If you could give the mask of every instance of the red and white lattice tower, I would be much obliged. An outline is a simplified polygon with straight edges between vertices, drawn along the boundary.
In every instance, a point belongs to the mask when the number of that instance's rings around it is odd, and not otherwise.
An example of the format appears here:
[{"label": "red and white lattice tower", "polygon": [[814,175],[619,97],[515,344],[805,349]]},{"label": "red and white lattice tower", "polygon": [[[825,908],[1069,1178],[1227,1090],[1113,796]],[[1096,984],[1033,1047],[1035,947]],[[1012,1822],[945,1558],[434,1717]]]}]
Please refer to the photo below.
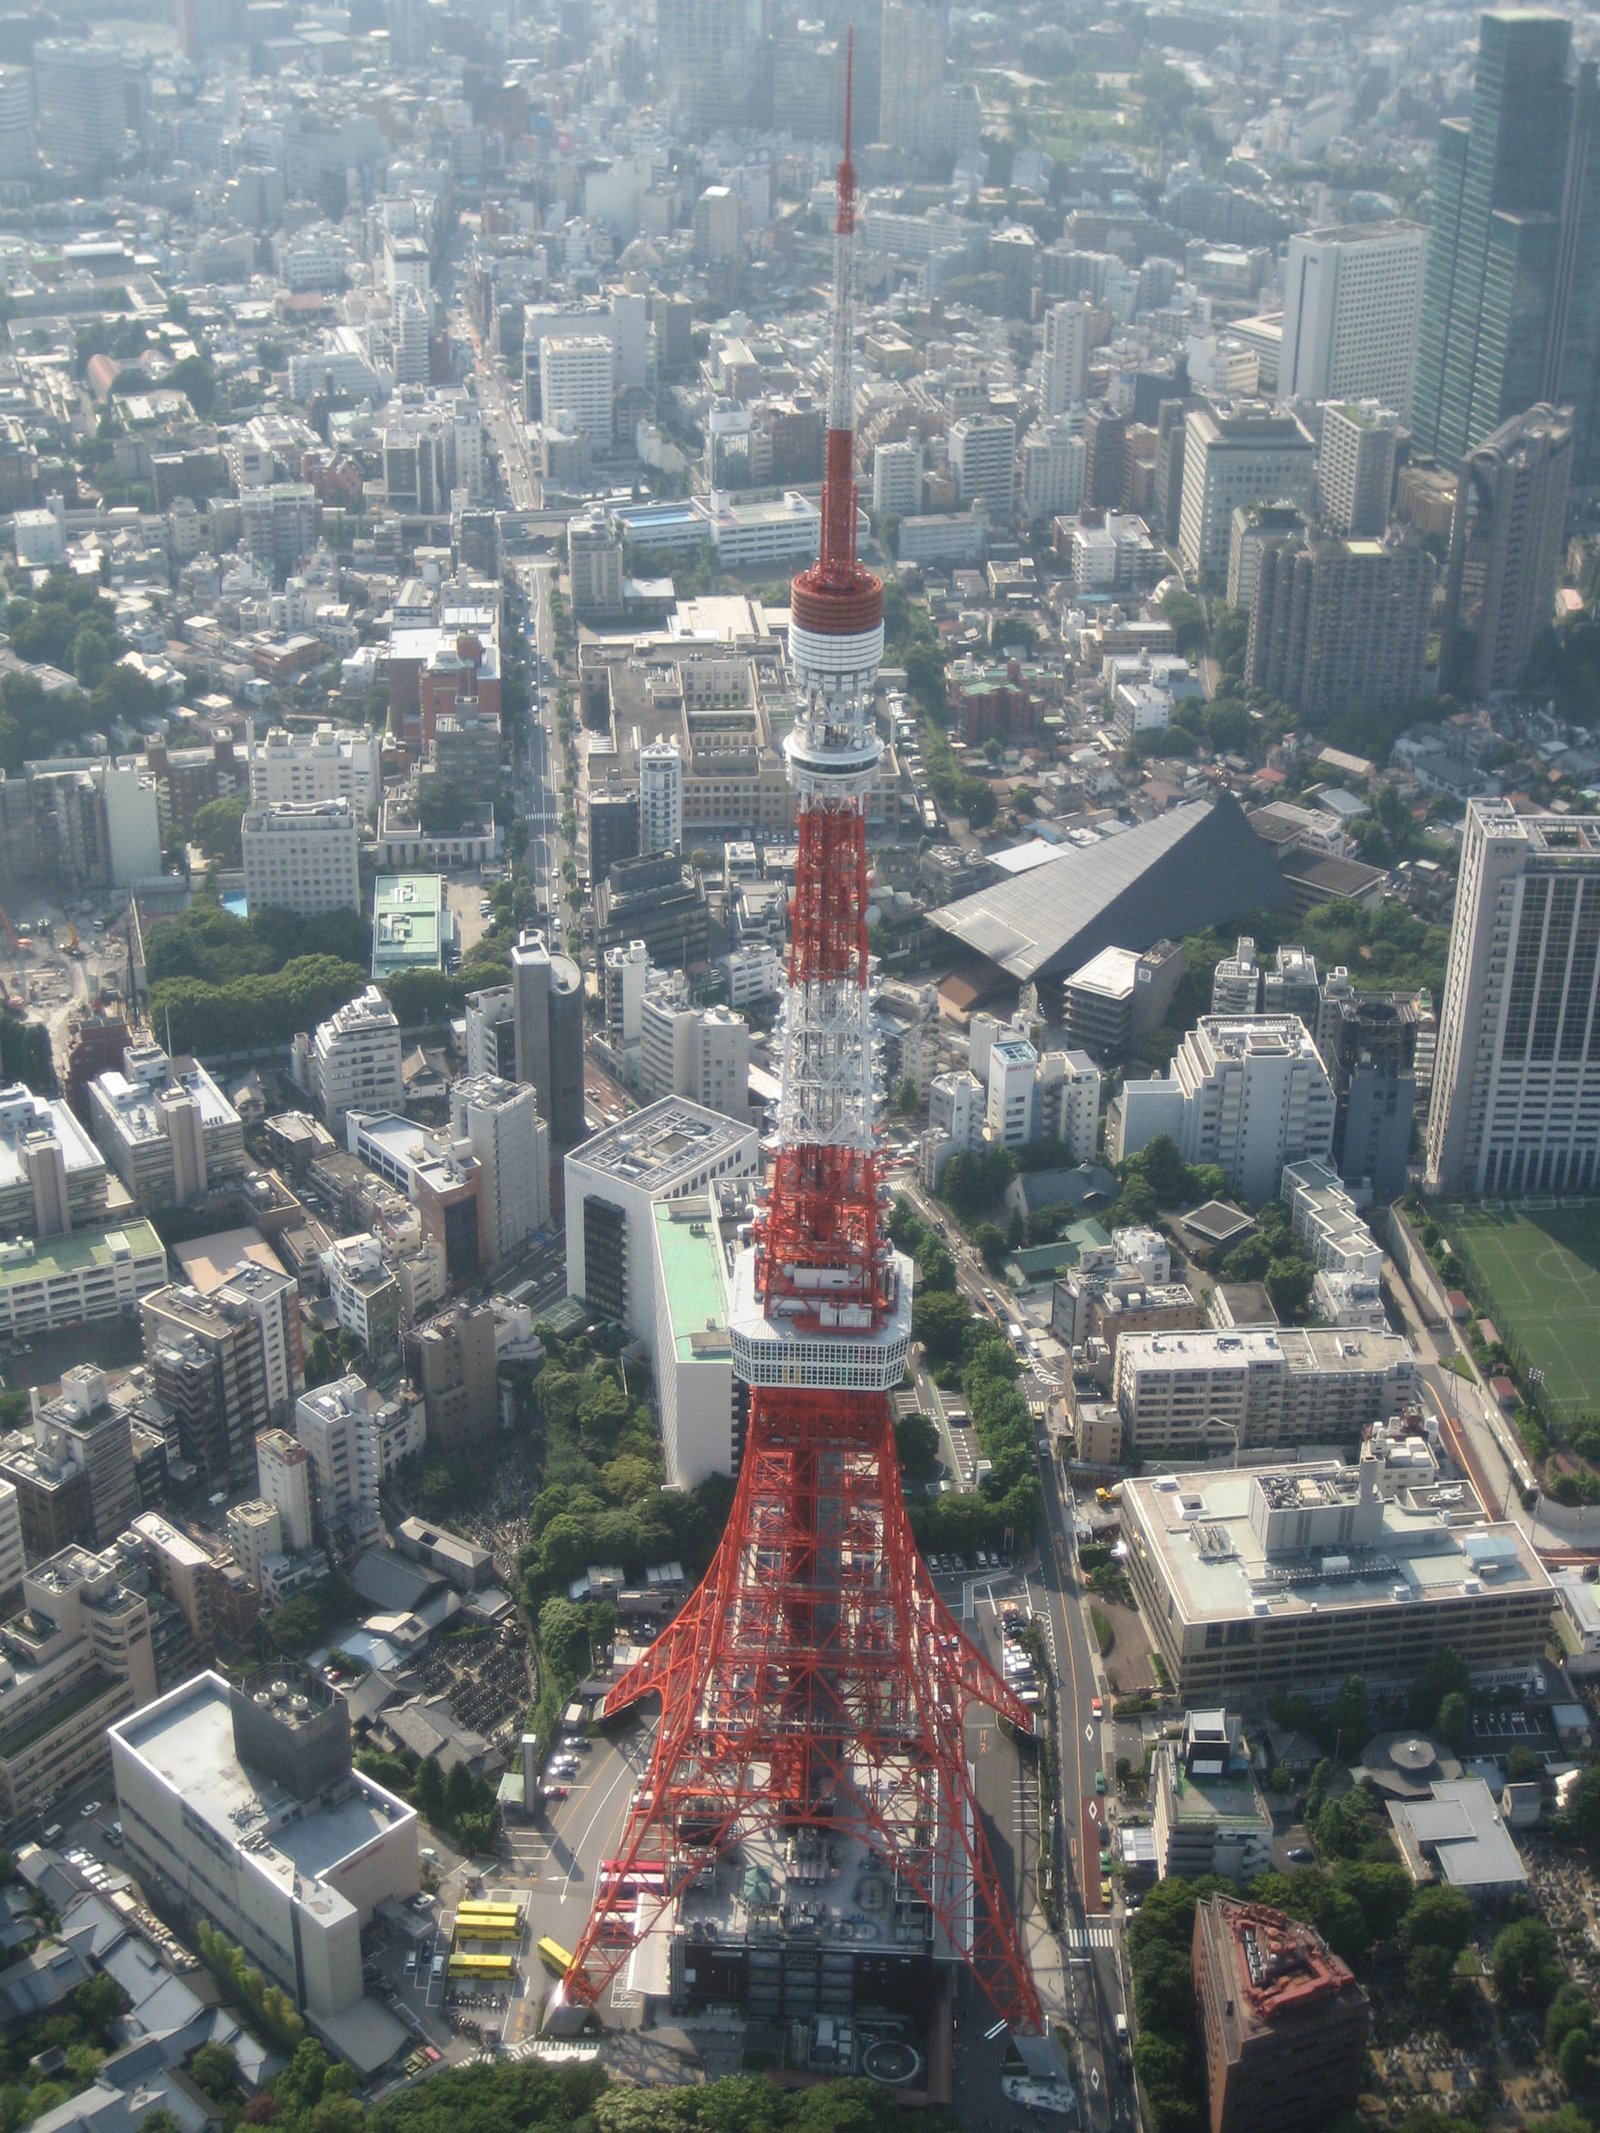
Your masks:
[{"label": "red and white lattice tower", "polygon": [[785,752],[797,799],[798,859],[784,1015],[777,1147],[769,1186],[733,1278],[729,1328],[736,1375],[750,1390],[749,1424],[730,1521],[706,1578],[680,1614],[605,1698],[607,1718],[653,1695],[662,1705],[653,1757],[567,1975],[568,1998],[593,2005],[708,1865],[740,1846],[743,1857],[872,1854],[897,1920],[892,1954],[965,1959],[1000,2016],[1020,2030],[1042,2030],[1040,2006],[984,1834],[968,1771],[963,1727],[975,1703],[1031,1734],[1031,1714],[962,1633],[938,1596],[909,1530],[896,1459],[889,1394],[901,1381],[910,1345],[912,1264],[889,1245],[875,1134],[868,972],[865,801],[881,761],[871,699],[883,648],[882,583],[856,558],[851,270],[856,208],[847,59],[844,157],[838,165],[830,390],[819,560],[793,580],[789,650],[800,700]]}]

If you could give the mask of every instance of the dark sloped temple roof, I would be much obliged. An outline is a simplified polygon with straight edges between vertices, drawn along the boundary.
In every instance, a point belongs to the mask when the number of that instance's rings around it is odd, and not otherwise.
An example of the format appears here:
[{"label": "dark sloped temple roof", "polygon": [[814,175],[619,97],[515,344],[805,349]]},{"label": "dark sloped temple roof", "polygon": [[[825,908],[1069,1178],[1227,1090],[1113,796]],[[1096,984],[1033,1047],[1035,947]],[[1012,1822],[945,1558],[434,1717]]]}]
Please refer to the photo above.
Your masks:
[{"label": "dark sloped temple roof", "polygon": [[1256,837],[1238,803],[1225,792],[1213,800],[1185,802],[1142,824],[983,889],[929,914],[932,922],[1017,981],[1064,978],[1103,948],[1114,945],[1140,951],[1163,939],[1174,939],[1264,908],[1288,904],[1289,890],[1268,848]]}]

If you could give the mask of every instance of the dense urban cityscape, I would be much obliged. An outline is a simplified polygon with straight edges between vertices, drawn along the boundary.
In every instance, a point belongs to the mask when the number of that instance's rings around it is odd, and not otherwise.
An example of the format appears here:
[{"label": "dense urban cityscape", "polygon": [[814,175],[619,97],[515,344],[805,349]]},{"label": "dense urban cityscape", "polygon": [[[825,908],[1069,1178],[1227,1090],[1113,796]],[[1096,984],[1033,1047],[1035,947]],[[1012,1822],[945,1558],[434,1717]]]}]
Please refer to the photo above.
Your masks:
[{"label": "dense urban cityscape", "polygon": [[1583,8],[951,5],[948,0],[590,0],[0,0],[0,2133],[618,2133],[1078,2127],[1085,2133],[1584,2133],[1600,2119],[1600,28]]}]

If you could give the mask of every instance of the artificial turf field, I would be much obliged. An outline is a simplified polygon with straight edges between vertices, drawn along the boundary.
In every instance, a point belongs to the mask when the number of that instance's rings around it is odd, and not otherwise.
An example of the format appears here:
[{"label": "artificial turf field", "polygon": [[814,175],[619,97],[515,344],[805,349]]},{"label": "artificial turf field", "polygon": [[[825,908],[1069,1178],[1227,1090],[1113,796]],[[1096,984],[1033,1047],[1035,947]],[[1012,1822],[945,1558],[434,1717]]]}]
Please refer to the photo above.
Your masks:
[{"label": "artificial turf field", "polygon": [[1600,1416],[1600,1202],[1560,1205],[1477,1203],[1442,1207],[1434,1211],[1441,1232],[1468,1268],[1475,1293],[1522,1367],[1543,1370],[1545,1400],[1568,1424]]}]

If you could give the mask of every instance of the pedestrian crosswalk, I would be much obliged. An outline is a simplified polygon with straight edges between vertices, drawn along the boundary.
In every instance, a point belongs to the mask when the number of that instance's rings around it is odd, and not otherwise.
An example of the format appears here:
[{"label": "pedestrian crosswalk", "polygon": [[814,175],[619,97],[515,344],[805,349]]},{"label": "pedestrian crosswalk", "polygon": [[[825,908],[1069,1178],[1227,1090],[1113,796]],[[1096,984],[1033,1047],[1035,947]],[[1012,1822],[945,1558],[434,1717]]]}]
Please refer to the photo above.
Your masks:
[{"label": "pedestrian crosswalk", "polygon": [[1111,1949],[1115,1944],[1113,1930],[1108,1926],[1098,1926],[1085,1929],[1071,1929],[1062,1936],[1073,1952],[1081,1952],[1091,1948]]}]

